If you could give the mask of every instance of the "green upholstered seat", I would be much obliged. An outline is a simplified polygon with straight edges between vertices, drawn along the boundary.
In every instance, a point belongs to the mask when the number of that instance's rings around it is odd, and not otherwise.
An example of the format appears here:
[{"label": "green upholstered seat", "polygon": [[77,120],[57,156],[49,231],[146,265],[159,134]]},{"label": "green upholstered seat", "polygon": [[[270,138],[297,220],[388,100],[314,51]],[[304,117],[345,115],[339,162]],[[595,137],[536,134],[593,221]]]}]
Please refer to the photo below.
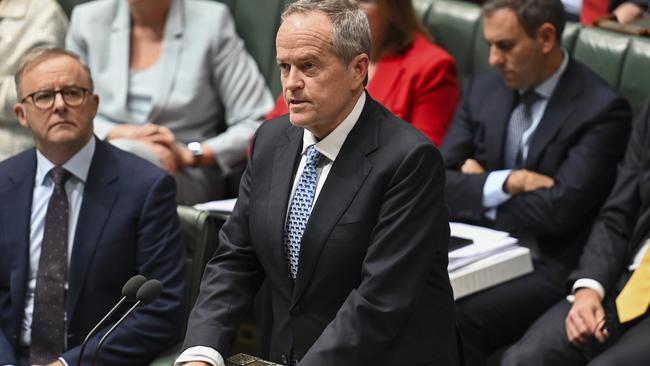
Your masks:
[{"label": "green upholstered seat", "polygon": [[575,58],[585,64],[602,77],[613,87],[617,88],[619,84],[621,69],[630,38],[616,33],[594,28],[585,28],[580,31],[578,36],[573,54]]},{"label": "green upholstered seat", "polygon": [[478,20],[477,29],[477,33],[474,42],[473,47],[474,51],[473,68],[473,75],[476,76],[488,71],[492,68],[489,64],[488,58],[489,58],[490,47],[489,43],[485,39],[483,29],[483,19],[482,17]]},{"label": "green upholstered seat", "polygon": [[229,0],[218,0],[229,6],[235,21],[238,33],[244,41],[248,51],[256,61],[258,66],[274,96],[278,94],[280,90],[279,70],[276,64],[275,40],[275,36],[280,24],[280,15],[290,0],[245,0],[241,1]]},{"label": "green upholstered seat", "polygon": [[443,48],[456,60],[457,68],[462,87],[464,88],[474,73],[474,59],[481,56],[476,55],[475,50],[476,39],[477,35],[482,35],[482,30],[478,30],[481,13],[481,8],[477,5],[469,2],[449,0],[438,0],[433,2],[425,24],[433,36],[437,44]]},{"label": "green upholstered seat", "polygon": [[566,22],[564,30],[562,36],[561,42],[563,47],[570,53],[572,53],[575,47],[576,40],[580,30],[583,27],[577,22]]},{"label": "green upholstered seat", "polygon": [[417,16],[419,20],[423,23],[425,23],[432,6],[432,2],[435,0],[412,0],[412,3]]},{"label": "green upholstered seat", "polygon": [[[201,280],[206,263],[212,256],[218,243],[217,234],[221,221],[211,216],[208,212],[197,210],[191,207],[183,206],[179,206],[177,210],[181,223],[183,241],[186,248],[186,265],[188,290],[186,300],[186,306],[185,317],[187,319],[197,297],[199,292]],[[155,366],[167,366],[172,365],[180,350],[180,344],[163,354],[150,365]],[[186,332],[184,328],[182,334],[180,337]]]},{"label": "green upholstered seat", "polygon": [[650,64],[650,39],[633,37],[628,48],[627,53],[622,66],[619,86],[619,90],[624,97],[630,102],[635,116],[636,116],[650,95],[650,74],[648,71]]}]

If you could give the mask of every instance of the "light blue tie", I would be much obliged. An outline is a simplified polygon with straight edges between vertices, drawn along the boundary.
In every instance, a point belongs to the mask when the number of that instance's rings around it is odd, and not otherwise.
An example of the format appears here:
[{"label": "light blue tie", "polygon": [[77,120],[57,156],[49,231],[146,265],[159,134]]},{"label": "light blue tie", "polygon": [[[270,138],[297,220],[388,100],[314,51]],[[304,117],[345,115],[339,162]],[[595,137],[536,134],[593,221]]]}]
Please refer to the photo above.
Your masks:
[{"label": "light blue tie", "polygon": [[286,221],[284,235],[285,249],[285,253],[288,259],[292,278],[295,280],[298,269],[300,246],[304,230],[308,221],[317,186],[317,173],[316,168],[323,156],[316,149],[313,144],[307,148],[306,155],[306,164],[297,184],[294,195],[289,208],[289,213]]}]

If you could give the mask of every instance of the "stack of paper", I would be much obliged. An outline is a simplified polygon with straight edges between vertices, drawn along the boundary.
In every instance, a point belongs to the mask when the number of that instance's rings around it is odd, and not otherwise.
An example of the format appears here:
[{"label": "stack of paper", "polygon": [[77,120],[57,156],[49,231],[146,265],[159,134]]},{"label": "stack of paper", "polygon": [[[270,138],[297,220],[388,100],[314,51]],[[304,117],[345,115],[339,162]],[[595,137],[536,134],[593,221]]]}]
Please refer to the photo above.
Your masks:
[{"label": "stack of paper", "polygon": [[524,275],[533,271],[533,267],[529,249],[525,247],[516,246],[501,252],[490,256],[481,260],[474,262],[455,271],[449,273],[450,281],[453,291],[454,299],[458,299],[499,284]]},{"label": "stack of paper", "polygon": [[193,207],[199,210],[209,211],[229,214],[233,211],[237,198],[232,198],[234,199],[229,199],[213,201],[203,203],[195,204]]},{"label": "stack of paper", "polygon": [[482,227],[459,223],[450,223],[451,235],[471,240],[473,243],[449,252],[449,262],[448,271],[455,299],[460,298],[526,274],[533,271],[533,267],[529,249],[518,245],[518,239],[511,237],[509,233]]},{"label": "stack of paper", "polygon": [[450,272],[479,260],[515,247],[518,242],[516,238],[511,237],[509,233],[472,225],[450,222],[451,235],[471,240],[472,244],[467,245],[461,248],[454,250],[449,253],[449,262],[448,271]]}]

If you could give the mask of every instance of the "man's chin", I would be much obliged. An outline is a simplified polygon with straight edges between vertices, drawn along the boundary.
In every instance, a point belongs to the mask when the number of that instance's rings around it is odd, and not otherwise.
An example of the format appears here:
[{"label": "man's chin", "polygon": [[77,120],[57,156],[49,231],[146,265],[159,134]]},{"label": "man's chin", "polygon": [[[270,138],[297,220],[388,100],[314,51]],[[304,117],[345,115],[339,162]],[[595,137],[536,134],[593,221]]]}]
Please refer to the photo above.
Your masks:
[{"label": "man's chin", "polygon": [[306,116],[306,115],[298,113],[290,113],[289,116],[290,123],[295,126],[299,127],[303,127],[303,128],[309,125],[311,119]]}]

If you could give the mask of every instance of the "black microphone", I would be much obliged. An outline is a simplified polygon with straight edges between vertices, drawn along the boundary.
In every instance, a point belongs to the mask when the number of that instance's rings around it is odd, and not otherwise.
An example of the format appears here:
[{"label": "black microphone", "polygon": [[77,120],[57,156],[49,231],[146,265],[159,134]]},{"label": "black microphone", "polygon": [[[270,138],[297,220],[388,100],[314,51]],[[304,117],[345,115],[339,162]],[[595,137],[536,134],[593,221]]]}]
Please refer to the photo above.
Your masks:
[{"label": "black microphone", "polygon": [[160,295],[162,291],[162,285],[159,280],[151,279],[144,283],[137,292],[136,296],[137,302],[108,330],[100,340],[97,346],[91,365],[94,366],[105,341],[108,337],[125,319],[129,315],[141,304],[148,305],[157,299]]},{"label": "black microphone", "polygon": [[87,343],[91,337],[95,335],[99,329],[101,329],[109,318],[114,314],[121,305],[127,301],[132,302],[136,301],[136,297],[139,290],[147,280],[143,275],[135,275],[128,280],[124,285],[122,289],[122,293],[123,297],[96,325],[88,334],[83,341],[77,361],[76,365],[80,366]]}]

